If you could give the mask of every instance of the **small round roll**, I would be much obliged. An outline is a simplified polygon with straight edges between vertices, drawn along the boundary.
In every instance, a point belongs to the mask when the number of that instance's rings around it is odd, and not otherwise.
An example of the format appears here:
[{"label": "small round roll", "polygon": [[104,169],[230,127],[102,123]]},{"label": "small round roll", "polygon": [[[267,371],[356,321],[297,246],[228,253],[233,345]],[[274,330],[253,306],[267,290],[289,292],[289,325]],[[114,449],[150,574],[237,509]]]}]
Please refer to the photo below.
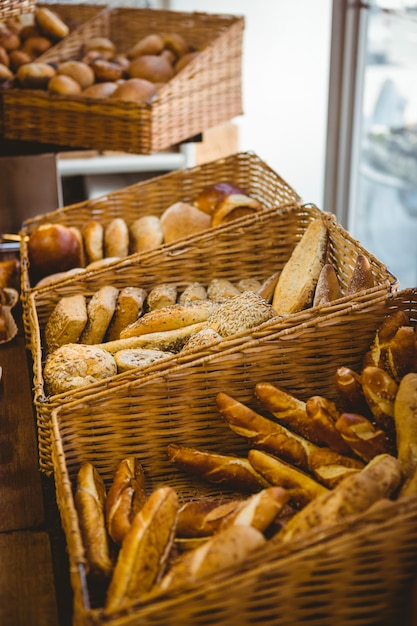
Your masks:
[{"label": "small round roll", "polygon": [[104,241],[105,257],[117,257],[121,258],[127,256],[129,253],[129,232],[127,224],[123,218],[115,218],[106,226],[104,233]]}]

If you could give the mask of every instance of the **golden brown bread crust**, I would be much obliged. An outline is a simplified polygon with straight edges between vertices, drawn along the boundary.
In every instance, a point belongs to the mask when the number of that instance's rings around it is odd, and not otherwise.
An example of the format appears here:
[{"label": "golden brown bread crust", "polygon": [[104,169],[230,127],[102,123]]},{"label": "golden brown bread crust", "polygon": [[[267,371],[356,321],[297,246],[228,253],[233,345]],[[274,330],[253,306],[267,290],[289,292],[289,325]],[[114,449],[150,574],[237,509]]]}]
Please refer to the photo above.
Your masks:
[{"label": "golden brown bread crust", "polygon": [[362,290],[372,288],[375,284],[369,259],[364,254],[359,254],[356,260],[354,268],[346,289],[345,294],[346,296],[350,296]]},{"label": "golden brown bread crust", "polygon": [[117,545],[121,545],[125,536],[130,528],[132,521],[137,512],[142,508],[146,500],[146,481],[142,465],[136,457],[128,457],[120,461],[116,469],[113,480],[108,492],[105,505],[105,516],[107,529],[111,538]]},{"label": "golden brown bread crust", "polygon": [[119,293],[119,289],[111,285],[105,285],[94,293],[87,305],[87,313],[88,319],[80,338],[80,342],[86,344],[91,345],[98,344],[103,341],[112,320],[116,307],[117,298]]},{"label": "golden brown bread crust", "polygon": [[387,360],[389,367],[389,372],[396,381],[400,382],[403,377],[408,373],[417,371],[417,339],[416,330],[409,326],[402,326],[397,331],[395,335],[389,343],[387,351]]},{"label": "golden brown bread crust", "polygon": [[260,474],[272,485],[279,486],[287,490],[289,494],[289,502],[296,507],[299,508],[304,506],[319,495],[328,492],[328,489],[313,478],[301,470],[281,460],[277,457],[271,454],[255,449],[248,451],[248,460],[255,470]]},{"label": "golden brown bread crust", "polygon": [[336,423],[336,427],[345,441],[350,446],[351,450],[367,463],[377,455],[386,453],[391,454],[395,454],[395,447],[388,437],[386,432],[374,426],[371,421],[361,415],[353,413],[343,413]]},{"label": "golden brown bread crust", "polygon": [[103,259],[104,255],[104,229],[101,223],[96,220],[90,220],[84,224],[82,229],[82,233],[87,260],[87,264]]},{"label": "golden brown bread crust", "polygon": [[123,218],[115,218],[104,228],[104,245],[105,257],[114,257],[123,258],[129,254],[129,232],[127,224]]},{"label": "golden brown bread crust", "polygon": [[84,295],[80,294],[76,294],[71,296],[62,297],[55,306],[50,315],[45,326],[45,340],[48,352],[52,352],[61,346],[70,343],[77,343],[87,323],[87,303]]},{"label": "golden brown bread crust", "polygon": [[211,219],[211,226],[215,227],[220,225],[245,216],[252,215],[262,210],[262,206],[260,202],[255,199],[243,194],[231,194],[218,204],[215,209]]},{"label": "golden brown bread crust", "polygon": [[234,489],[245,492],[254,492],[271,485],[251,466],[247,459],[230,455],[226,455],[173,444],[167,445],[167,453],[169,458],[179,470],[193,474],[198,477],[213,483],[219,484],[226,488]]},{"label": "golden brown bread crust", "polygon": [[361,378],[364,396],[378,426],[385,431],[390,438],[394,440],[395,436],[394,411],[394,403],[398,388],[396,381],[384,370],[378,367],[368,366],[362,371]]},{"label": "golden brown bread crust", "polygon": [[387,353],[390,343],[401,326],[410,326],[410,320],[405,312],[398,310],[385,317],[377,330],[373,341],[363,360],[362,368],[371,365],[385,369],[390,373]]},{"label": "golden brown bread crust", "polygon": [[318,306],[327,304],[341,297],[342,293],[336,272],[333,265],[329,263],[326,263],[321,270],[314,293],[313,306]]},{"label": "golden brown bread crust", "polygon": [[218,409],[234,432],[246,438],[250,444],[258,449],[269,452],[283,460],[312,474],[321,482],[328,487],[332,487],[340,481],[346,473],[363,468],[363,463],[359,460],[344,456],[329,448],[324,448],[317,446],[301,436],[289,430],[283,426],[269,419],[264,417],[225,393],[221,392],[215,397]]},{"label": "golden brown bread crust", "polygon": [[205,186],[197,196],[194,202],[195,206],[200,210],[209,215],[212,216],[218,205],[226,198],[232,194],[236,194],[247,195],[246,190],[228,181],[221,181]]},{"label": "golden brown bread crust", "polygon": [[143,312],[143,308],[147,294],[145,290],[139,287],[126,287],[121,289],[117,297],[115,311],[107,333],[107,340],[112,341],[120,338],[120,333],[130,325],[134,323]]},{"label": "golden brown bread crust", "polygon": [[94,466],[90,463],[83,463],[78,472],[74,500],[78,515],[79,523],[84,546],[86,553],[88,569],[94,576],[108,578],[112,572],[113,564],[110,555],[110,551],[105,521],[104,509],[106,496],[106,491],[104,482]]},{"label": "golden brown bread crust", "polygon": [[370,415],[370,409],[366,401],[363,391],[361,378],[359,374],[350,368],[345,366],[341,366],[336,370],[335,377],[335,386],[340,399],[342,410],[349,412],[357,413],[366,416]]},{"label": "golden brown bread crust", "polygon": [[160,218],[160,223],[164,237],[164,242],[167,244],[182,238],[199,233],[211,227],[211,218],[207,214],[190,204],[182,202],[177,202],[166,209],[162,214]]},{"label": "golden brown bread crust", "polygon": [[234,511],[223,519],[221,523],[221,528],[240,525],[252,526],[264,534],[277,517],[281,513],[289,498],[289,493],[286,489],[276,486],[271,486],[251,495],[245,500],[238,504]]},{"label": "golden brown bread crust", "polygon": [[145,252],[156,248],[163,243],[163,234],[159,217],[154,215],[146,215],[139,218],[132,223],[129,228],[131,237],[131,252],[136,253]]},{"label": "golden brown bread crust", "polygon": [[257,293],[269,303],[271,303],[275,289],[277,283],[281,272],[276,272],[268,277],[262,284],[260,288]]},{"label": "golden brown bread crust", "polygon": [[228,518],[232,512],[236,509],[242,500],[235,499],[231,500],[223,500],[212,498],[201,500],[188,501],[179,508],[176,532],[176,537],[185,538],[191,538],[206,537],[211,535],[219,529],[223,520]]},{"label": "golden brown bread crust", "polygon": [[112,611],[138,600],[150,591],[154,584],[158,582],[164,570],[170,549],[173,545],[178,509],[178,498],[176,492],[170,487],[160,487],[153,492],[133,519],[130,529],[124,538],[107,592],[105,610]]},{"label": "golden brown bread crust", "polygon": [[394,413],[396,432],[397,455],[402,465],[406,480],[404,485],[400,492],[400,496],[413,495],[417,492],[417,373],[409,373],[404,376],[399,385],[395,400]]},{"label": "golden brown bread crust", "polygon": [[323,220],[317,219],[309,224],[283,268],[275,288],[272,304],[278,315],[286,315],[300,311],[311,306],[313,301],[316,285],[326,257],[328,237],[327,228]]},{"label": "golden brown bread crust", "polygon": [[382,454],[376,457],[366,465],[362,471],[346,478],[334,489],[318,497],[293,516],[279,532],[276,539],[287,542],[305,535],[318,528],[330,526],[342,522],[351,515],[363,512],[379,500],[383,498],[389,498],[399,487],[403,478],[400,461],[391,455]]},{"label": "golden brown bread crust", "polygon": [[308,398],[305,403],[307,416],[311,421],[318,439],[320,440],[320,444],[325,444],[337,452],[345,455],[351,453],[351,449],[344,441],[336,427],[336,422],[340,416],[340,412],[335,403],[322,396],[316,395]]}]

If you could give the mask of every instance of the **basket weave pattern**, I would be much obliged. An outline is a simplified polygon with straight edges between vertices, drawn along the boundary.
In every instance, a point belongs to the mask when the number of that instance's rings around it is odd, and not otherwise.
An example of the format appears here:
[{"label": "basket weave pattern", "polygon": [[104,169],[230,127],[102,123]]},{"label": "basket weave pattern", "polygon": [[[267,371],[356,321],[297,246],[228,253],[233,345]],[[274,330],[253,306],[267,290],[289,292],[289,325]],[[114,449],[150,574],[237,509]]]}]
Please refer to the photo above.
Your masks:
[{"label": "basket weave pattern", "polygon": [[[155,375],[145,382],[133,382],[121,388],[63,405],[52,412],[53,440],[53,459],[59,506],[67,539],[74,593],[74,608],[77,624],[102,624],[103,615],[90,596],[84,577],[85,558],[72,495],[76,473],[83,461],[92,461],[109,485],[117,462],[130,453],[138,455],[151,482],[150,489],[162,484],[172,484],[183,499],[217,495],[216,488],[182,476],[167,462],[165,448],[170,442],[229,453],[245,453],[233,435],[225,437],[225,426],[214,408],[215,393],[222,390],[255,407],[252,389],[256,381],[269,380],[305,398],[316,392],[334,399],[333,375],[337,366],[346,365],[359,369],[362,357],[384,315],[400,310],[407,313],[413,326],[417,325],[417,293],[416,289],[403,291],[386,300],[377,313],[353,308],[299,327],[260,345],[253,341],[234,353],[206,357],[190,368],[185,366]],[[128,612],[108,617],[109,624],[219,624],[223,625],[263,623],[268,625],[313,624],[317,626],[389,624],[402,623],[411,583],[417,572],[417,497],[398,501],[380,503],[365,513],[328,530],[310,535],[309,540],[284,547],[272,544],[252,557],[239,571],[227,572],[184,593],[172,594],[154,603],[134,607]]]},{"label": "basket weave pattern", "polygon": [[242,113],[241,78],[241,62],[244,21],[242,17],[145,9],[118,8],[103,11],[72,33],[65,39],[38,59],[47,62],[57,62],[80,56],[84,42],[95,36],[108,37],[114,42],[118,51],[125,52],[144,36],[152,32],[180,33],[194,47],[203,49],[197,58],[166,84],[152,102],[144,104],[69,96],[55,96],[38,90],[16,89],[4,89],[2,93],[5,138],[57,144],[79,148],[114,150],[142,154],[160,151],[199,134]]},{"label": "basket weave pattern", "polygon": [[9,18],[15,17],[23,14],[32,12],[36,5],[36,0],[0,0],[0,20],[6,20]]}]

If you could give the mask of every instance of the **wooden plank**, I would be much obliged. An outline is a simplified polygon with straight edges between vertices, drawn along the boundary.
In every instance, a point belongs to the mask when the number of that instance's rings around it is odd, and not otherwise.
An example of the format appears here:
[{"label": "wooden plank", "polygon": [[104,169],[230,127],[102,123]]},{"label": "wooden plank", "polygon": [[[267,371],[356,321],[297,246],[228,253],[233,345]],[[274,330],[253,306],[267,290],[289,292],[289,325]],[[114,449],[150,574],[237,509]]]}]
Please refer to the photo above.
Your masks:
[{"label": "wooden plank", "polygon": [[19,335],[9,343],[0,345],[0,364],[3,373],[0,387],[0,531],[35,528],[44,524],[44,512],[42,496],[42,489],[39,470],[35,423],[30,380],[24,338],[20,329]]},{"label": "wooden plank", "polygon": [[59,626],[49,539],[46,532],[26,531],[17,531],[10,533],[0,533],[0,625],[5,626]]}]

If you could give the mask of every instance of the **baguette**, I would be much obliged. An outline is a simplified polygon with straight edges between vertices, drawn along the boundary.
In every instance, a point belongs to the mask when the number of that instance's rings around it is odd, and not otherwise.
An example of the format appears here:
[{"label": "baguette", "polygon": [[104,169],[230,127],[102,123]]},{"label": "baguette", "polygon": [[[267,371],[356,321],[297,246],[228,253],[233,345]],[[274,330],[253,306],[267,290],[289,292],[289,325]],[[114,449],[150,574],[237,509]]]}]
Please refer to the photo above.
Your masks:
[{"label": "baguette", "polygon": [[378,367],[368,366],[362,372],[361,377],[364,396],[378,426],[385,431],[393,440],[395,437],[394,410],[394,403],[398,388],[398,384],[386,371]]},{"label": "baguette", "polygon": [[343,413],[336,423],[336,427],[345,441],[356,455],[367,463],[377,455],[387,453],[394,454],[395,450],[385,431],[377,428],[365,417],[354,413]]},{"label": "baguette", "polygon": [[169,444],[167,447],[167,453],[169,458],[179,470],[193,474],[198,477],[212,483],[219,484],[226,488],[233,489],[244,492],[255,492],[267,487],[272,486],[254,468],[252,464],[246,458],[242,458],[230,455],[225,455],[207,451],[201,451],[197,449],[188,447],[180,446],[176,444]]},{"label": "baguette", "polygon": [[390,373],[388,358],[388,350],[390,343],[393,339],[399,328],[405,326],[410,326],[410,321],[406,313],[402,311],[396,311],[386,316],[377,330],[375,336],[369,349],[364,356],[362,369],[369,365],[372,365],[384,369]]},{"label": "baguette", "polygon": [[160,487],[153,492],[134,518],[120,550],[106,596],[105,611],[109,612],[120,608],[140,599],[158,582],[164,570],[170,550],[173,544],[178,510],[178,499],[175,490],[169,487]]},{"label": "baguette", "polygon": [[289,498],[289,494],[287,490],[276,486],[271,486],[251,495],[245,500],[238,504],[236,508],[227,516],[221,522],[221,528],[241,525],[252,526],[264,534],[273,522],[282,511]]},{"label": "baguette", "polygon": [[246,438],[250,444],[258,449],[268,452],[293,465],[313,474],[315,478],[328,487],[332,487],[336,484],[348,473],[363,468],[363,463],[359,460],[344,456],[329,448],[321,448],[281,425],[259,414],[221,391],[216,397],[216,401],[218,409],[234,432]]},{"label": "baguette", "polygon": [[200,546],[184,553],[178,558],[167,573],[153,590],[151,597],[173,590],[185,589],[219,572],[240,566],[253,551],[265,545],[266,540],[263,534],[252,526],[236,525],[220,531]]},{"label": "baguette", "polygon": [[105,522],[104,508],[106,497],[106,491],[104,482],[94,466],[87,462],[80,466],[77,476],[76,489],[74,499],[76,509],[78,514],[79,524],[87,559],[88,571],[99,578],[108,578],[111,574],[113,568]]},{"label": "baguette", "polygon": [[417,339],[416,330],[409,326],[402,326],[397,331],[393,338],[389,343],[387,351],[387,360],[389,367],[389,371],[396,382],[400,382],[403,377],[408,373],[417,371]]},{"label": "baguette", "polygon": [[388,498],[394,494],[399,487],[403,478],[400,461],[391,455],[379,455],[369,462],[361,472],[347,477],[333,490],[319,496],[292,517],[276,536],[279,541],[289,542],[308,534],[313,530],[328,527],[344,521],[348,517],[365,511],[376,502],[383,498]]},{"label": "baguette", "polygon": [[134,322],[121,331],[120,336],[122,338],[138,336],[155,332],[161,332],[169,330],[173,330],[206,321],[211,313],[218,304],[208,300],[203,300],[199,302],[182,305],[180,304],[174,304],[164,307],[160,307],[146,313]]},{"label": "baguette", "polygon": [[116,303],[119,291],[117,288],[110,285],[106,285],[94,293],[87,306],[87,313],[88,317],[87,322],[81,335],[79,341],[84,344],[92,345],[101,343],[104,339],[110,324],[116,308]]},{"label": "baguette", "polygon": [[362,290],[372,288],[375,284],[369,259],[364,254],[358,254],[353,271],[349,280],[345,293],[346,296],[350,296]]},{"label": "baguette", "polygon": [[406,480],[400,492],[400,496],[411,495],[417,493],[417,373],[409,373],[401,379],[395,401],[394,413],[396,432],[397,455],[402,465]]},{"label": "baguette", "polygon": [[334,301],[342,296],[341,290],[337,275],[333,265],[329,263],[323,264],[323,266],[318,279],[314,294],[313,302],[313,306],[320,306]]},{"label": "baguette", "polygon": [[327,228],[323,220],[317,219],[310,223],[283,268],[274,291],[272,305],[278,315],[286,315],[300,311],[312,305],[315,290],[320,273],[325,262],[328,238]]},{"label": "baguette", "polygon": [[111,354],[114,354],[122,350],[131,349],[144,348],[165,350],[174,352],[178,352],[185,344],[191,336],[204,328],[205,322],[199,323],[168,331],[155,332],[135,337],[122,337],[118,340],[110,341],[96,345]]},{"label": "baguette", "polygon": [[360,374],[348,367],[343,366],[336,369],[335,380],[335,384],[343,410],[349,412],[357,413],[366,416],[370,416],[371,413],[363,392]]},{"label": "baguette", "polygon": [[243,500],[236,499],[228,500],[223,500],[212,498],[209,499],[190,501],[180,507],[178,514],[176,533],[176,538],[198,538],[211,536],[215,532],[219,530],[222,523],[238,506]]},{"label": "baguette", "polygon": [[320,443],[328,446],[337,452],[344,455],[348,455],[352,453],[351,449],[347,444],[336,427],[336,423],[341,414],[335,403],[322,396],[317,395],[309,397],[306,401],[306,412],[307,416],[311,421]]},{"label": "baguette", "polygon": [[117,466],[113,480],[108,492],[105,505],[105,516],[108,533],[116,545],[121,545],[126,534],[131,526],[132,520],[136,514],[142,507],[146,500],[146,484],[144,472],[139,460],[133,457],[127,457],[121,461]]},{"label": "baguette", "polygon": [[271,485],[279,486],[288,490],[289,502],[297,508],[301,508],[316,497],[329,491],[326,487],[304,472],[284,462],[278,458],[268,453],[255,449],[251,449],[248,454],[248,459],[254,470],[264,477]]}]

